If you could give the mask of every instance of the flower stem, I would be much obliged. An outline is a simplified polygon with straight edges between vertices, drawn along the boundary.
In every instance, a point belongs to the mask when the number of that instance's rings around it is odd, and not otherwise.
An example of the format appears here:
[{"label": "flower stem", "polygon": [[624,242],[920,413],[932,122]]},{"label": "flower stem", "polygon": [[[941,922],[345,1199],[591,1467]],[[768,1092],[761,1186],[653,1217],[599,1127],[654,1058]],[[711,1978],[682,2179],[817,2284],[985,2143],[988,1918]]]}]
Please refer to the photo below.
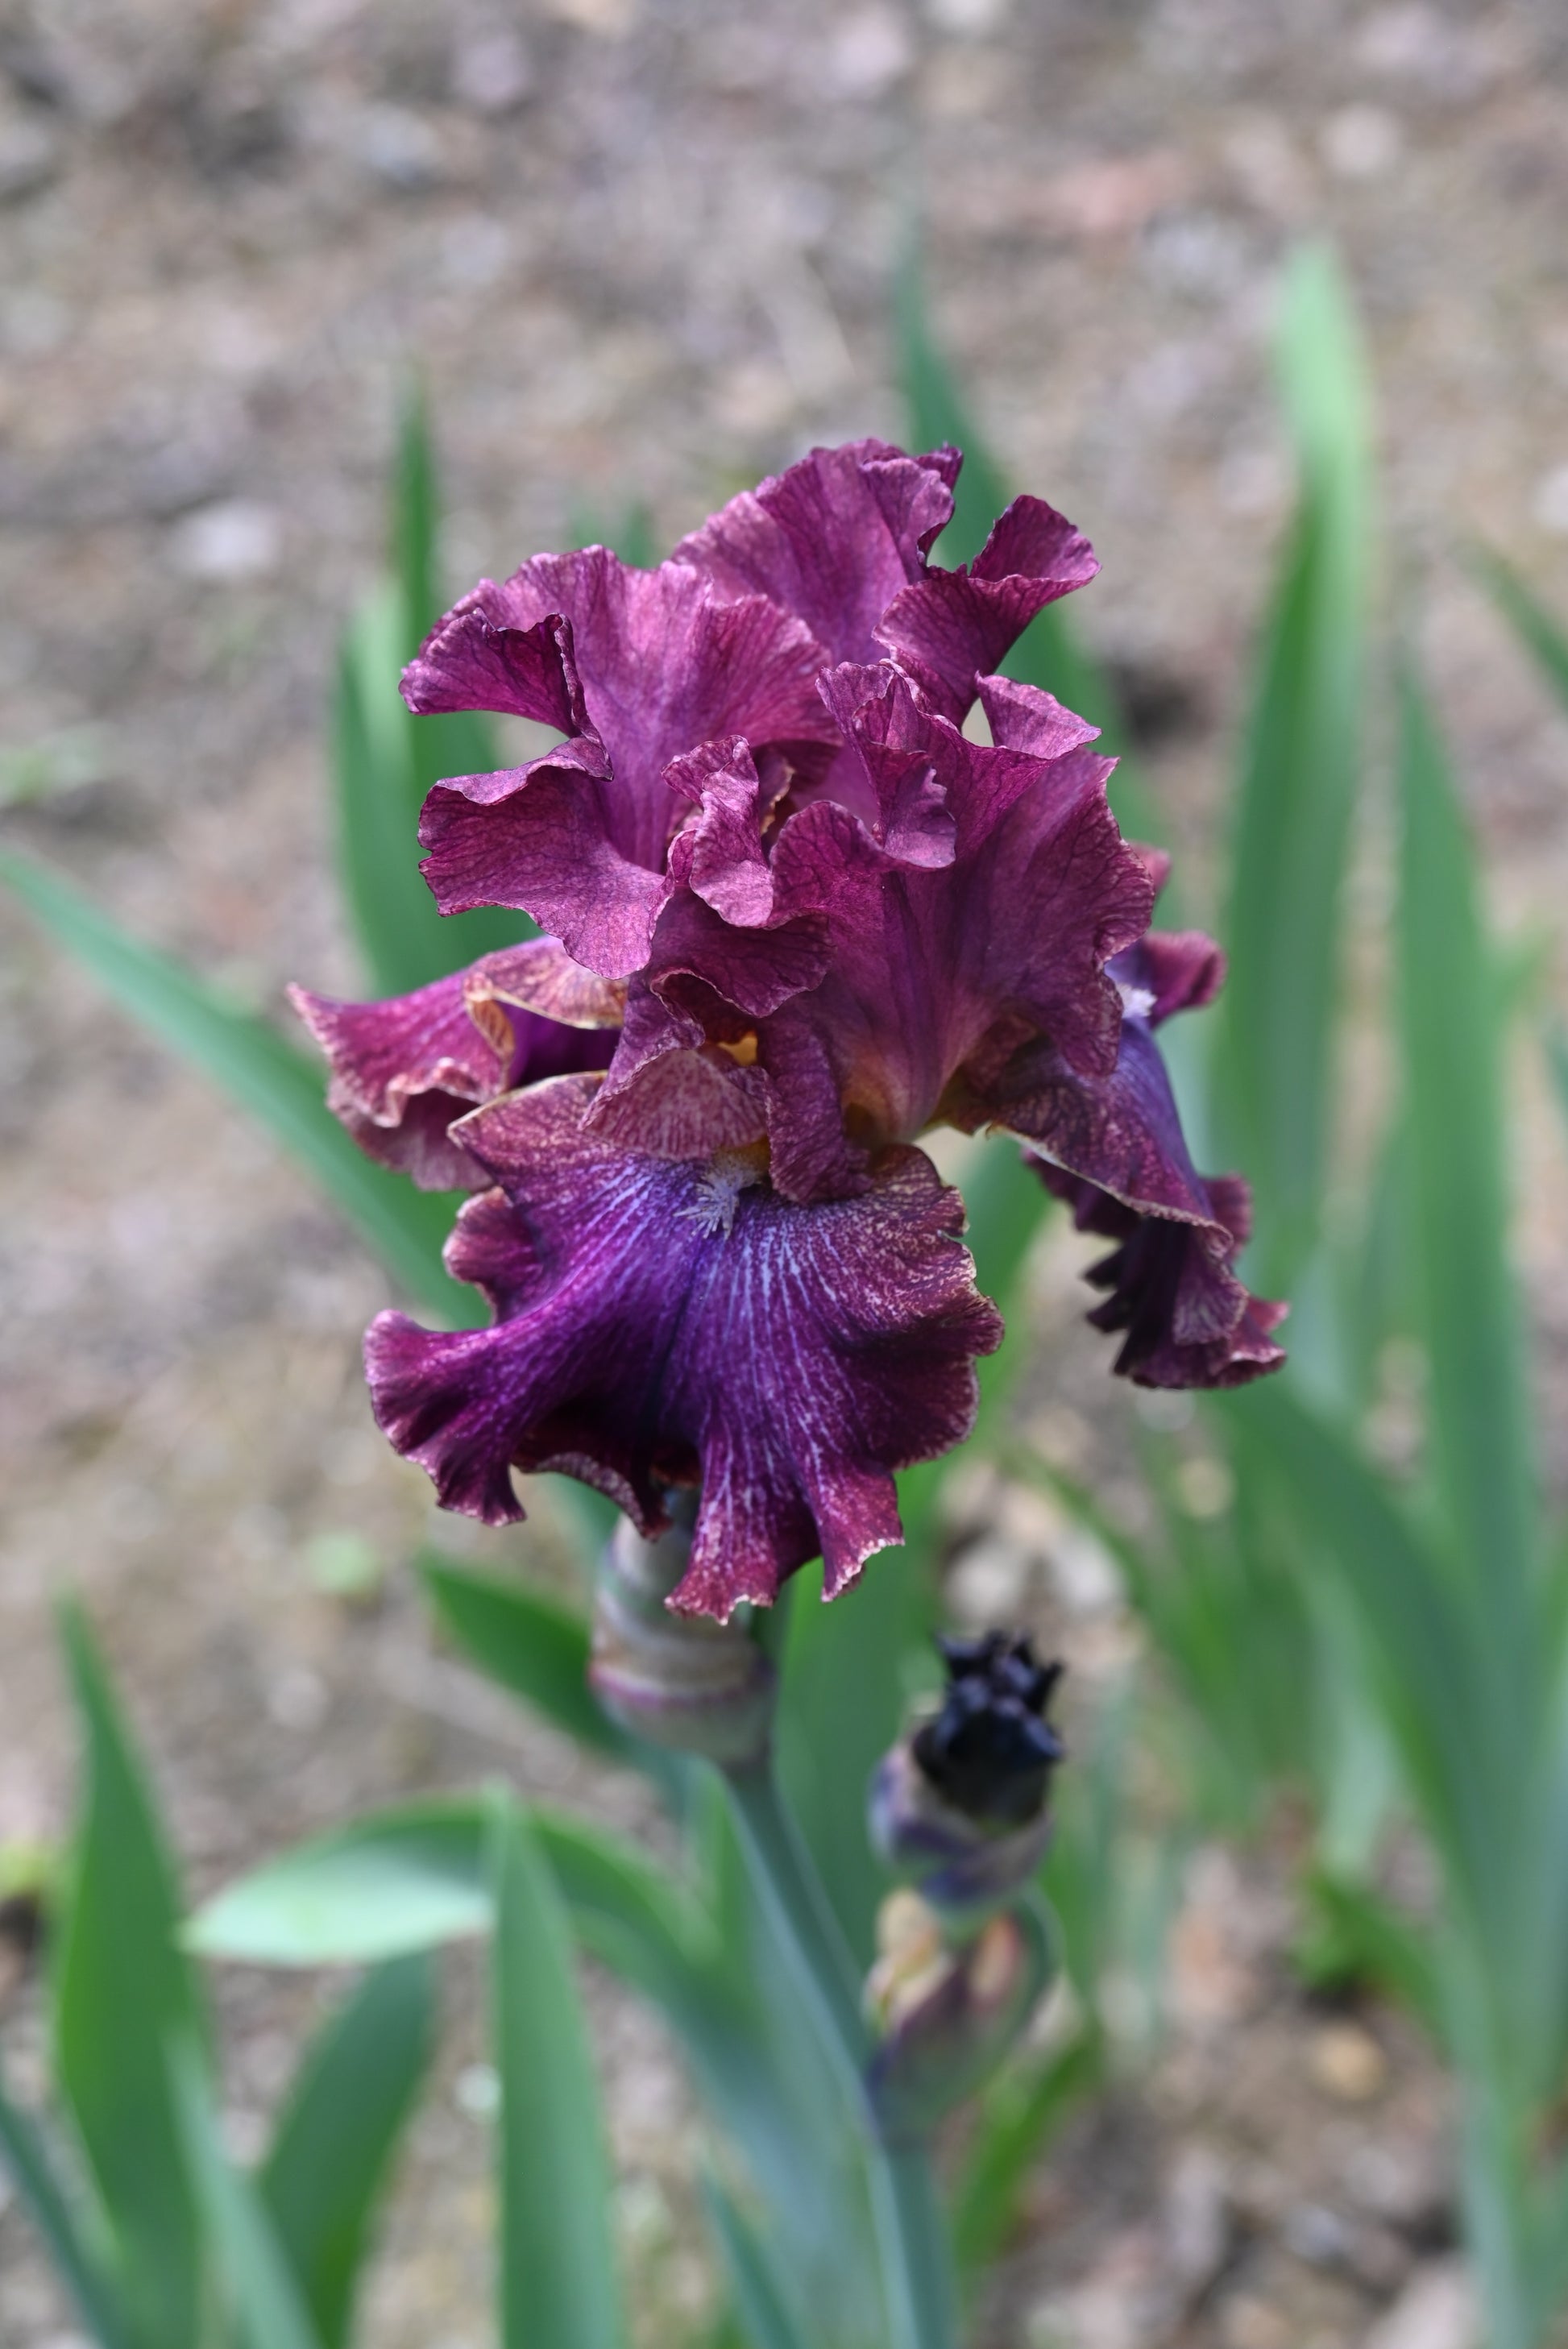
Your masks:
[{"label": "flower stem", "polygon": [[771,1920],[860,2127],[868,2175],[889,2331],[889,2349],[954,2349],[954,2302],[945,2226],[924,2147],[888,2146],[881,2135],[867,2091],[866,2074],[872,2045],[861,2009],[857,1971],[816,1871],[769,1767],[727,1773],[732,1811],[749,1865],[767,1899]]}]

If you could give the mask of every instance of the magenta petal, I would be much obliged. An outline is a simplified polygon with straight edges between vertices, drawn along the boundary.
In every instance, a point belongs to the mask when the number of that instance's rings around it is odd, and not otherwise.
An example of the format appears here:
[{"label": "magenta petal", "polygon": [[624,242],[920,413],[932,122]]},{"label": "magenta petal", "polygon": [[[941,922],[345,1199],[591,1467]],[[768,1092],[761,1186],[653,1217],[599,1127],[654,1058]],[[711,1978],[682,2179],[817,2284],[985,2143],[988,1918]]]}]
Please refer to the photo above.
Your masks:
[{"label": "magenta petal", "polygon": [[1003,676],[979,676],[975,685],[995,745],[1053,760],[1098,739],[1100,731],[1043,689]]},{"label": "magenta petal", "polygon": [[496,954],[405,997],[367,1003],[346,1002],[291,988],[290,999],[328,1059],[332,1072],[327,1103],[369,1155],[408,1174],[419,1187],[436,1190],[473,1187],[475,1164],[448,1133],[454,1121],[512,1084],[608,1064],[616,1039],[524,1009],[515,988],[525,988],[552,941]]},{"label": "magenta petal", "polygon": [[470,1120],[466,1145],[502,1186],[466,1206],[449,1257],[454,1272],[484,1287],[500,1318],[488,1332],[429,1333],[390,1313],[373,1325],[366,1350],[377,1414],[394,1444],[432,1474],[443,1504],[499,1524],[521,1515],[509,1471],[560,1468],[613,1495],[646,1530],[662,1523],[662,1483],[700,1481],[702,1495],[689,1569],[674,1603],[723,1618],[742,1599],[769,1601],[784,1576],[821,1550],[830,1596],[854,1579],[868,1555],[900,1539],[892,1471],[944,1450],[968,1431],[975,1406],[975,1356],[999,1342],[1000,1320],[974,1288],[958,1201],[918,1151],[887,1153],[865,1197],[804,1208],[780,1199],[748,1164],[677,1164],[605,1146],[582,1124],[592,1085],[571,1078],[497,1102]]},{"label": "magenta petal", "polygon": [[768,1128],[769,1088],[765,1074],[755,1067],[743,1067],[719,1048],[707,1043],[703,1022],[659,999],[639,979],[629,991],[625,1022],[610,1071],[587,1108],[585,1124],[601,1137],[661,1157],[703,1159],[717,1151],[744,1148],[764,1138]]},{"label": "magenta petal", "polygon": [[513,715],[555,726],[566,736],[583,733],[588,721],[572,651],[570,627],[560,614],[548,613],[527,628],[505,620],[504,592],[487,579],[444,617],[404,673],[402,690],[409,708],[418,714],[478,710]]},{"label": "magenta petal", "polygon": [[521,769],[445,781],[430,791],[420,817],[421,868],[444,915],[497,904],[523,908],[562,939],[574,959],[610,978],[625,978],[644,963],[665,885],[661,873],[626,856],[615,843],[617,780],[609,771],[603,746],[591,736],[563,744]]},{"label": "magenta petal", "polygon": [[698,812],[677,835],[671,848],[668,870],[729,923],[750,926],[769,922],[774,911],[773,880],[762,843],[763,793],[748,744],[739,736],[706,745],[670,764],[665,781],[675,792],[696,804]]},{"label": "magenta petal", "polygon": [[[875,771],[885,748],[902,754],[922,745],[954,823],[955,854],[951,864],[923,870],[879,853],[847,811],[818,803],[785,823],[773,853],[775,876],[802,903],[814,886],[832,936],[832,960],[819,985],[790,1006],[786,1030],[791,1061],[807,1067],[800,1031],[813,1030],[851,1137],[912,1140],[934,1118],[974,1125],[993,1117],[989,1085],[1029,1037],[1045,1038],[1064,1064],[1093,1076],[1115,1068],[1123,999],[1106,965],[1143,933],[1153,890],[1140,863],[1122,843],[1104,796],[1109,762],[1078,747],[1056,759],[968,743],[953,725],[916,707],[906,680],[886,669],[887,688],[854,711],[854,739]],[[779,1076],[771,1133],[779,1185],[795,1192],[834,1162],[823,1150],[821,1082],[808,1092]],[[763,1032],[758,1051],[771,1071],[778,1046]]]},{"label": "magenta petal", "polygon": [[675,549],[674,560],[696,566],[728,597],[759,593],[803,620],[831,658],[841,661],[877,658],[873,632],[885,608],[906,585],[923,575],[925,553],[951,516],[954,451],[915,459],[882,441],[869,440],[831,449],[818,448],[784,473],[742,493]]},{"label": "magenta petal", "polygon": [[[626,976],[643,962],[680,802],[664,780],[669,765],[715,739],[741,735],[758,751],[774,746],[820,764],[838,738],[813,685],[824,656],[802,623],[758,595],[724,602],[706,579],[684,563],[633,571],[603,547],[577,554],[537,557],[500,587],[488,583],[442,624],[421,656],[411,687],[427,706],[454,707],[466,683],[492,696],[486,706],[521,707],[492,698],[511,689],[526,647],[542,665],[552,644],[582,690],[573,701],[573,739],[521,771],[442,781],[427,802],[419,836],[429,853],[424,869],[444,911],[488,904],[522,906],[564,941],[576,958],[610,976]],[[542,695],[544,667],[525,681]]]},{"label": "magenta petal", "polygon": [[973,565],[953,571],[934,569],[896,595],[876,629],[877,640],[916,677],[934,709],[961,721],[975,698],[977,677],[993,672],[1027,623],[1047,605],[1088,582],[1099,569],[1091,546],[1071,523],[1040,500],[1022,496],[1005,512]]}]

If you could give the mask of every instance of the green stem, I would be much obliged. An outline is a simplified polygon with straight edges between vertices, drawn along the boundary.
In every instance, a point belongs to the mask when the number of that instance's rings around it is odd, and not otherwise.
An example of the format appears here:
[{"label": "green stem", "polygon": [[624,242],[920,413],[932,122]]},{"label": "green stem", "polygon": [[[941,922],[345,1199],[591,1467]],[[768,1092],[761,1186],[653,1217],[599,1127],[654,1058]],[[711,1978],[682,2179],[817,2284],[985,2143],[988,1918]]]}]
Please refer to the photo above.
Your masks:
[{"label": "green stem", "polygon": [[765,1893],[773,1923],[861,2131],[881,2267],[891,2349],[952,2349],[955,2339],[953,2293],[946,2229],[924,2147],[890,2147],[881,2135],[867,2090],[867,2068],[873,2046],[861,2011],[858,1973],[818,1876],[769,1768],[730,1773],[727,1779],[733,1814],[749,1865]]}]

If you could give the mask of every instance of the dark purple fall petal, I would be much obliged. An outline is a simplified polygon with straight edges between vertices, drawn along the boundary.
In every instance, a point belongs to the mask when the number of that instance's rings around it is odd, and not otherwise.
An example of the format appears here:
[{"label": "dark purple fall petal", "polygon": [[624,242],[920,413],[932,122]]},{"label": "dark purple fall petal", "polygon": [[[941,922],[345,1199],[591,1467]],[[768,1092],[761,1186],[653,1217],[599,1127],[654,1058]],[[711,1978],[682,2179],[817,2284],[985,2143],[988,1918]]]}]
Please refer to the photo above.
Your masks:
[{"label": "dark purple fall petal", "polygon": [[1112,1293],[1088,1318],[1099,1329],[1127,1332],[1114,1368],[1141,1384],[1159,1387],[1221,1387],[1240,1384],[1279,1366],[1285,1357],[1270,1335],[1284,1316],[1285,1307],[1251,1297],[1233,1268],[1250,1220],[1247,1187],[1234,1177],[1202,1179],[1192,1167],[1161,1057],[1144,1018],[1127,1018],[1116,1069],[1108,1078],[1087,1079],[1033,1047],[1003,1081],[1016,1092],[1011,1110],[998,1109],[998,1121],[1034,1143],[1041,1179],[1072,1208],[1079,1228],[1101,1233],[1120,1244],[1088,1275],[1092,1284]]},{"label": "dark purple fall petal", "polygon": [[726,1617],[739,1600],[770,1601],[783,1578],[821,1549],[830,1595],[853,1581],[870,1553],[900,1540],[892,1470],[942,1453],[969,1430],[976,1402],[974,1358],[1000,1341],[1000,1318],[974,1288],[970,1258],[958,1241],[963,1205],[917,1150],[883,1153],[864,1196],[802,1209],[773,1192],[755,1154],[682,1164],[606,1144],[583,1123],[593,1080],[568,1077],[500,1100],[465,1122],[464,1144],[499,1185],[465,1206],[448,1254],[453,1273],[483,1288],[498,1317],[489,1331],[428,1333],[397,1313],[381,1315],[367,1336],[366,1359],[377,1419],[398,1449],[428,1468],[444,1505],[499,1524],[520,1517],[511,1470],[562,1469],[610,1494],[647,1533],[663,1526],[663,1486],[701,1480],[701,1498],[689,1568],[672,1602],[684,1610]]},{"label": "dark purple fall petal", "polygon": [[575,985],[562,970],[565,959],[553,941],[540,941],[486,956],[474,965],[401,998],[369,1003],[346,1002],[291,987],[290,999],[326,1056],[332,1071],[327,1103],[369,1155],[408,1174],[421,1189],[473,1188],[477,1178],[473,1162],[448,1133],[454,1121],[510,1086],[568,1071],[607,1067],[614,1049],[620,1017],[619,998],[585,972]]}]

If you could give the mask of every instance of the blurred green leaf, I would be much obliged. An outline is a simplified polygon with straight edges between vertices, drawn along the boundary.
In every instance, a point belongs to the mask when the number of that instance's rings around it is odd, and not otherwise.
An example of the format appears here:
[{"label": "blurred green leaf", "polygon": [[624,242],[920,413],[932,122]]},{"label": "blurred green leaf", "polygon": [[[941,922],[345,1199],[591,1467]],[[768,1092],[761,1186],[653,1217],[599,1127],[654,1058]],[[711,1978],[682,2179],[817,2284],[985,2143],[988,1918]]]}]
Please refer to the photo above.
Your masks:
[{"label": "blurred green leaf", "polygon": [[1310,1988],[1335,1992],[1370,1984],[1399,2000],[1440,2045],[1443,2029],[1441,1995],[1431,1957],[1429,1924],[1411,1920],[1368,1886],[1314,1869],[1302,1887],[1306,1922],[1294,1950],[1295,1961]]},{"label": "blurred green leaf", "polygon": [[284,1966],[371,1963],[484,1932],[490,1928],[490,1898],[482,1869],[483,1805],[474,1796],[433,1798],[377,1813],[301,1845],[226,1887],[197,1911],[185,1929],[186,1946],[204,1956]]},{"label": "blurred green leaf", "polygon": [[1351,823],[1358,786],[1369,569],[1370,423],[1365,366],[1348,292],[1330,252],[1313,246],[1297,253],[1287,274],[1279,341],[1280,383],[1298,448],[1300,502],[1264,636],[1251,720],[1243,751],[1225,936],[1231,961],[1213,1061],[1215,1127],[1227,1159],[1246,1165],[1258,1204],[1254,1283],[1272,1295],[1287,1288],[1315,1237],[1331,1128],[1331,1058],[1340,972],[1340,909]]},{"label": "blurred green leaf", "polygon": [[499,2145],[500,2336],[504,2349],[620,2349],[626,2338],[610,2216],[612,2179],[603,2135],[598,2086],[573,1973],[567,1922],[555,1879],[523,1814],[509,1798],[492,1803],[490,1858],[496,1915],[491,1983],[493,2047],[501,2086]]},{"label": "blurred green leaf", "polygon": [[421,386],[415,380],[405,385],[399,403],[397,444],[390,500],[390,534],[394,580],[400,605],[397,654],[399,665],[412,657],[444,610],[439,556],[440,499],[436,458],[428,403]]},{"label": "blurred green leaf", "polygon": [[1497,604],[1536,663],[1543,678],[1562,703],[1568,708],[1568,632],[1512,565],[1493,551],[1483,546],[1476,551],[1473,563]]},{"label": "blurred green leaf", "polygon": [[[186,1944],[206,1956],[284,1966],[369,1963],[487,1932],[492,1919],[484,1847],[489,1814],[483,1796],[435,1797],[380,1812],[303,1844],[228,1887],[202,1908],[186,1927]],[[563,1815],[535,1812],[531,1831],[557,1874],[579,1937],[593,1952],[670,2012],[707,1994],[714,1951],[702,1912],[661,1868],[607,1831]]]},{"label": "blurred green leaf", "polygon": [[808,1567],[799,1576],[788,1626],[776,1734],[779,1773],[787,1797],[851,1952],[862,1967],[872,1961],[875,1911],[890,1880],[869,1842],[865,1813],[871,1770],[897,1733],[905,1702],[905,1660],[923,1646],[934,1619],[934,1594],[928,1557],[909,1548],[872,1558],[858,1584],[829,1603],[820,1601],[819,1569]]},{"label": "blurred green leaf", "polygon": [[333,714],[333,750],[339,875],[371,983],[383,995],[407,993],[461,968],[479,956],[537,933],[535,925],[522,913],[495,908],[443,917],[419,868],[418,816],[431,786],[444,777],[494,770],[502,761],[491,730],[476,713],[416,717],[403,704],[399,690],[406,636],[402,596],[389,582],[366,596],[344,635],[339,654]]},{"label": "blurred green leaf", "polygon": [[12,2103],[0,2083],[0,2164],[8,2173],[22,2206],[27,2210],[45,2244],[57,2274],[72,2293],[81,2315],[101,2349],[132,2349],[132,2333],[111,2274],[98,2249],[88,2239],[81,2213],[75,2209],[60,2178],[43,2133],[29,2114]]},{"label": "blurred green leaf", "polygon": [[205,2070],[196,2045],[185,2033],[174,2033],[168,2043],[166,2069],[187,2163],[211,2240],[238,2336],[245,2349],[323,2349],[302,2293],[250,2178],[231,2165],[221,2145]]},{"label": "blurred green leaf", "polygon": [[488,1675],[539,1710],[559,1728],[605,1757],[627,1762],[634,1757],[634,1744],[601,1709],[587,1681],[592,1648],[590,1626],[582,1614],[519,1580],[476,1574],[430,1555],[418,1560],[418,1568],[442,1626]]},{"label": "blurred green leaf", "polygon": [[716,2176],[709,2172],[703,2178],[704,2200],[748,2349],[813,2349],[813,2344],[799,2324],[768,2240]]},{"label": "blurred green leaf", "polygon": [[1548,1030],[1544,1040],[1549,1065],[1557,1099],[1564,1118],[1568,1122],[1568,1033],[1560,1025]]},{"label": "blurred green leaf", "polygon": [[325,2349],[342,2349],[349,2335],[355,2295],[366,2259],[374,2213],[432,2050],[435,1983],[428,1957],[410,1954],[376,1968],[323,2029],[309,2052],[292,2092],[256,2186]]},{"label": "blurred green leaf", "polygon": [[624,564],[636,568],[653,568],[660,559],[655,535],[653,517],[647,506],[639,501],[623,509],[618,519],[611,519],[588,503],[573,507],[570,525],[572,545],[580,549],[600,544],[609,547]]},{"label": "blurred green leaf", "polygon": [[274,1136],[319,1184],[404,1288],[450,1325],[472,1326],[484,1313],[475,1293],[449,1278],[439,1251],[452,1219],[451,1201],[418,1191],[406,1179],[368,1161],[325,1106],[325,1073],[265,1021],[229,1002],[218,990],[132,936],[58,875],[15,851],[0,852],[0,875],[44,928],[104,985],[117,1005],[213,1081]]},{"label": "blurred green leaf", "polygon": [[1101,2086],[1105,2069],[1105,2042],[1092,2023],[1032,2062],[1021,2057],[1006,2065],[983,2099],[954,2191],[954,2243],[960,2271],[971,2286],[1004,2249],[1018,2220],[1024,2187],[1058,2127],[1080,2101]]},{"label": "blurred green leaf", "polygon": [[1476,898],[1474,850],[1463,820],[1435,718],[1415,671],[1407,666],[1400,679],[1401,879],[1398,927],[1404,1060],[1413,1143],[1411,1199],[1424,1338],[1428,1350],[1432,1461],[1452,1541],[1484,1607],[1488,1640],[1517,1708],[1522,1704],[1534,1659],[1532,1598],[1537,1541],[1528,1393],[1520,1325],[1507,1257],[1506,1149],[1499,1006]]},{"label": "blurred green leaf", "polygon": [[1403,1759],[1408,1785],[1449,1866],[1451,1884],[1466,1903],[1470,1930],[1511,1911],[1509,1840],[1496,1826],[1511,1801],[1497,1776],[1497,1759],[1477,1677],[1491,1669],[1477,1652],[1475,1628],[1459,1604],[1441,1563],[1343,1434],[1276,1381],[1266,1381],[1216,1401],[1215,1408],[1231,1424],[1242,1478],[1278,1475],[1317,1554],[1332,1564],[1362,1638],[1383,1713]]},{"label": "blurred green leaf", "polygon": [[391,500],[392,575],[362,601],[340,644],[333,719],[333,756],[340,879],[371,982],[384,995],[410,991],[537,931],[528,916],[490,908],[443,918],[419,870],[418,817],[430,788],[442,778],[492,771],[502,763],[493,728],[481,712],[414,716],[401,701],[399,677],[444,609],[438,555],[439,494],[434,450],[425,402],[411,389],[402,403]]},{"label": "blurred green leaf", "polygon": [[134,2333],[147,2349],[196,2349],[201,2311],[201,2231],[165,2062],[165,2046],[175,2034],[198,2045],[204,2028],[195,1988],[175,1939],[180,1910],[176,1880],[144,1775],[85,1620],[74,1606],[62,1610],[63,1639],[85,1744],[85,1790],[73,1858],[71,1892],[55,1982],[54,2063],[117,2242],[120,2279]]}]

